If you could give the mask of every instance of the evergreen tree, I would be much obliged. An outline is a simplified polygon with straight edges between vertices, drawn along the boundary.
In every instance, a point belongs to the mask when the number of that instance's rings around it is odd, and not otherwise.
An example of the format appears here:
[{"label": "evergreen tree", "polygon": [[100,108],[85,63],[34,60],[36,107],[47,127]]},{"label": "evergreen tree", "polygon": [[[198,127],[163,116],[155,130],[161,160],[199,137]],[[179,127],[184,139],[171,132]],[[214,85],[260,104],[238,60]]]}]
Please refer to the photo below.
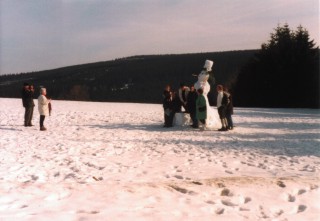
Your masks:
[{"label": "evergreen tree", "polygon": [[234,96],[235,104],[241,106],[272,107],[304,107],[319,108],[319,48],[315,46],[314,41],[309,39],[309,33],[300,25],[295,32],[290,29],[287,23],[283,27],[279,26],[275,29],[275,33],[271,33],[271,38],[268,43],[262,44],[261,49],[254,57],[254,58],[243,67],[238,75],[236,83],[234,87]]}]

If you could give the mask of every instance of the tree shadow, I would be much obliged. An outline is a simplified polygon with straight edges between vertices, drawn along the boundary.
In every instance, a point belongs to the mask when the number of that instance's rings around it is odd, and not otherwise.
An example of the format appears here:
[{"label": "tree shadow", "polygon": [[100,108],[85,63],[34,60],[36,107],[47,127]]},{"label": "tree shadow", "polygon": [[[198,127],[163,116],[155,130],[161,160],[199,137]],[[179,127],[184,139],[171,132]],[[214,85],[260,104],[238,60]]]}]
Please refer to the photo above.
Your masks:
[{"label": "tree shadow", "polygon": [[262,116],[267,118],[270,117],[283,117],[292,118],[315,119],[319,119],[320,110],[316,109],[282,109],[272,108],[274,109],[266,108],[236,108],[235,111],[237,115],[242,116],[246,116],[250,117],[257,116],[261,117]]},{"label": "tree shadow", "polygon": [[0,130],[13,131],[22,131],[22,129],[11,128],[9,127],[5,127],[1,125],[0,126]]},{"label": "tree shadow", "polygon": [[184,127],[181,126],[165,127],[163,125],[155,124],[135,124],[125,123],[121,123],[119,124],[101,125],[97,124],[87,125],[80,125],[92,128],[96,128],[112,130],[115,129],[134,130],[140,130],[154,132],[154,131],[163,132],[169,132],[176,131],[187,130],[188,126],[184,126]]},{"label": "tree shadow", "polygon": [[[124,124],[100,125],[81,125],[93,128],[97,128],[110,130],[121,129],[125,130],[153,132],[167,133],[171,133],[171,137],[175,137],[175,132],[199,132],[199,136],[210,137],[218,136],[222,139],[213,143],[210,139],[198,141],[191,138],[187,135],[178,141],[186,146],[196,146],[203,149],[225,151],[225,150],[252,151],[274,156],[313,156],[320,157],[320,147],[319,134],[315,132],[306,132],[300,131],[295,133],[283,131],[283,133],[279,134],[264,132],[257,132],[253,129],[252,133],[241,134],[236,132],[237,128],[232,132],[219,132],[215,130],[205,131],[201,132],[192,128],[177,126],[169,128],[165,128],[161,125],[155,124],[150,124],[146,125],[122,123]],[[165,145],[170,144],[175,144],[176,140],[171,140],[166,136],[158,136],[157,140]],[[292,129],[292,124],[284,125],[282,129]],[[318,124],[312,124],[307,127],[315,128]],[[271,123],[267,123],[271,129],[274,128]],[[266,125],[261,125],[256,127],[266,128]],[[140,138],[135,138],[136,142],[140,142]],[[147,146],[148,141],[144,140]]]},{"label": "tree shadow", "polygon": [[238,124],[238,126],[255,129],[255,128],[264,129],[272,129],[291,130],[300,131],[312,129],[320,129],[320,127],[319,123],[313,123],[291,122],[242,122]]}]

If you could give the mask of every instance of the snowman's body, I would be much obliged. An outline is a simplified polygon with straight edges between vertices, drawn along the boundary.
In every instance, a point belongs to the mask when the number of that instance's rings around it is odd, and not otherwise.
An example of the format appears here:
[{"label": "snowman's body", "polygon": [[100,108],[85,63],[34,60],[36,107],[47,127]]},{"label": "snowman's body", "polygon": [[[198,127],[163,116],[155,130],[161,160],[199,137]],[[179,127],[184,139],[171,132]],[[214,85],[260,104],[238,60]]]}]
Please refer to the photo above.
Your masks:
[{"label": "snowman's body", "polygon": [[203,90],[203,94],[206,100],[207,110],[207,116],[206,123],[207,127],[212,128],[219,128],[221,127],[221,123],[216,109],[215,111],[210,105],[207,96],[210,91],[210,85],[208,82],[209,77],[209,73],[207,72],[211,71],[211,70],[213,63],[212,61],[206,60],[204,68],[207,70],[203,70],[198,76],[198,80],[194,85],[195,89],[197,90],[200,88],[204,89]]}]

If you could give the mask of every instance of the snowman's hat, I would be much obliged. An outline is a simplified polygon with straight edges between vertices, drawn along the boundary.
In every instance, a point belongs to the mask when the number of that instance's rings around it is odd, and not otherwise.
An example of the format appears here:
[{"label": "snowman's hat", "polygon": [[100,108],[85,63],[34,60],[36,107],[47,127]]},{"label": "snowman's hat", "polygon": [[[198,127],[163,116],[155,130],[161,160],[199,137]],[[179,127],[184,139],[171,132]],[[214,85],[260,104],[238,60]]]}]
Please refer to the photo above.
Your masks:
[{"label": "snowman's hat", "polygon": [[214,62],[210,60],[206,60],[205,63],[204,67],[202,68],[204,68],[208,71],[211,71],[212,69],[212,65],[213,67]]}]

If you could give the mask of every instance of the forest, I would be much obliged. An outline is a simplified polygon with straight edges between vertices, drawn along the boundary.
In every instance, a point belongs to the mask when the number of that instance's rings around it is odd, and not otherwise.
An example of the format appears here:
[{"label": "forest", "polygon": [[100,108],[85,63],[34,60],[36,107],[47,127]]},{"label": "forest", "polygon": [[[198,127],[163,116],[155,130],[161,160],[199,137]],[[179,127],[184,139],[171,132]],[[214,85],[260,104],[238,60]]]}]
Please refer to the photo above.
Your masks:
[{"label": "forest", "polygon": [[299,25],[296,30],[289,29],[291,28],[286,24],[275,28],[274,32],[270,34],[270,40],[262,44],[261,48],[254,56],[251,60],[242,67],[233,86],[234,98],[238,106],[253,107],[275,107],[298,108],[320,108],[319,73],[319,49],[314,41],[310,39],[308,31]]},{"label": "forest", "polygon": [[[52,70],[46,70],[37,72],[13,74],[0,76],[0,97],[11,97],[17,98],[21,97],[21,90],[24,82],[31,83],[37,88],[42,86],[47,88],[48,96],[54,99],[65,100],[115,102],[162,103],[162,93],[165,85],[169,84],[177,91],[181,82],[190,85],[196,82],[198,77],[192,76],[201,72],[206,59],[214,61],[213,70],[213,76],[210,77],[209,82],[211,86],[211,91],[209,95],[210,104],[215,106],[216,94],[215,88],[217,84],[229,84],[234,81],[241,67],[252,58],[257,51],[255,50],[246,50],[244,51],[214,52],[210,53],[181,54],[169,55],[147,55],[128,57],[108,61],[65,67]],[[37,92],[35,97],[39,96]]]}]

